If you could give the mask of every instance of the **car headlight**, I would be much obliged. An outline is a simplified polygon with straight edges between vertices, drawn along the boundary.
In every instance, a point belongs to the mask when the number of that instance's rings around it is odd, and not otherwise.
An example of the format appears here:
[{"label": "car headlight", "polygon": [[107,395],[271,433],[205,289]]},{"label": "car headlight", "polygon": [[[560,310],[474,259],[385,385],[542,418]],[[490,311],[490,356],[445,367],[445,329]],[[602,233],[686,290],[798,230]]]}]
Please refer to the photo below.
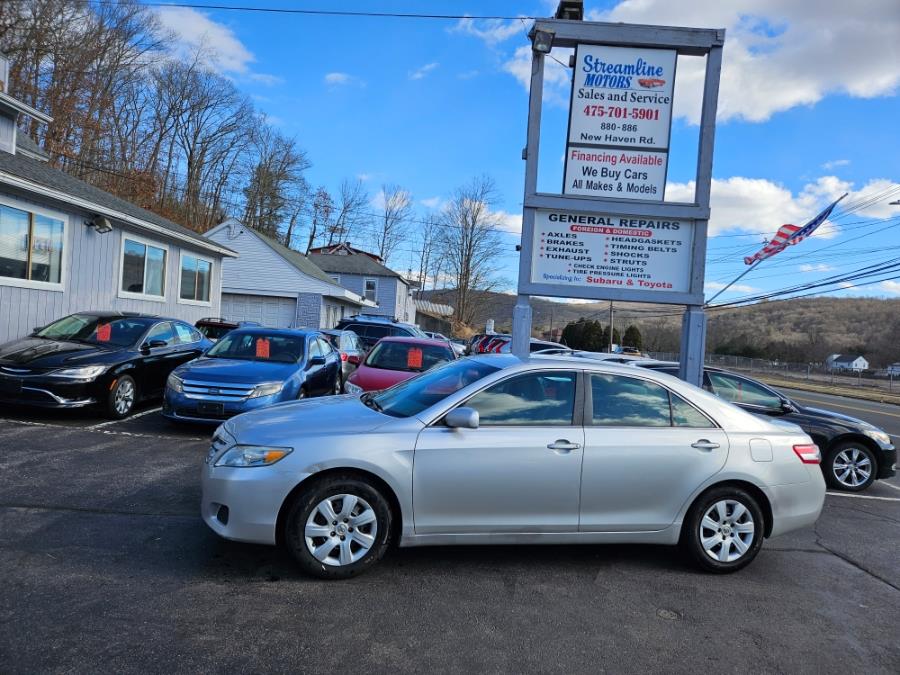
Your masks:
[{"label": "car headlight", "polygon": [[70,379],[89,380],[93,380],[106,370],[106,366],[100,365],[88,366],[62,369],[52,372],[52,376]]},{"label": "car headlight", "polygon": [[876,429],[865,429],[863,433],[877,442],[883,445],[891,445],[891,441],[890,436],[886,433],[880,430]]},{"label": "car headlight", "polygon": [[233,467],[246,467],[269,466],[279,461],[292,452],[292,447],[278,447],[237,445],[226,451],[215,464],[216,467],[224,466]]},{"label": "car headlight", "polygon": [[283,382],[270,382],[268,383],[263,383],[256,386],[249,397],[253,398],[277,394],[283,389]]},{"label": "car headlight", "polygon": [[348,381],[344,385],[345,392],[349,394],[358,395],[364,393],[364,390],[360,387]]},{"label": "car headlight", "polygon": [[171,373],[167,379],[167,388],[168,388],[177,393],[184,393],[183,383],[182,379],[173,373]]}]

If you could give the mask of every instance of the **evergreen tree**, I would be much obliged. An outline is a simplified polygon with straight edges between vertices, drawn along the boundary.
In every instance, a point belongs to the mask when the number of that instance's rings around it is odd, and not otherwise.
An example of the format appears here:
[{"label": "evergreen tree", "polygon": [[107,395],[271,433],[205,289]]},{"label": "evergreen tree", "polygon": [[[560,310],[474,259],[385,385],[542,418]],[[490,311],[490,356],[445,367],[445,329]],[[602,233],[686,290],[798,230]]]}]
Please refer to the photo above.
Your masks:
[{"label": "evergreen tree", "polygon": [[639,350],[643,349],[642,337],[639,329],[634,325],[629,325],[626,330],[623,339],[623,346],[633,347]]}]

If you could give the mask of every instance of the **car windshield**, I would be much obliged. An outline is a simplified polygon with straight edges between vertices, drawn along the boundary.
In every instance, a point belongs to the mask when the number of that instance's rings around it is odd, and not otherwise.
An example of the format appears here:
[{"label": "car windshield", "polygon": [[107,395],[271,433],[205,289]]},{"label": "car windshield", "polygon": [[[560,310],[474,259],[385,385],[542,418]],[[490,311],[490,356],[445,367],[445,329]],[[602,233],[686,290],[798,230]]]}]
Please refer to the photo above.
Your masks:
[{"label": "car windshield", "polygon": [[409,372],[421,372],[447,361],[453,360],[455,356],[449,346],[387,341],[381,341],[374,347],[365,360],[365,366],[373,368]]},{"label": "car windshield", "polygon": [[206,353],[206,357],[242,360],[290,363],[298,362],[303,356],[304,350],[304,338],[299,336],[257,332],[231,332],[220,340]]},{"label": "car windshield", "polygon": [[126,317],[100,317],[92,315],[81,315],[77,314],[65,317],[50,324],[36,333],[37,337],[48,339],[78,342],[117,347],[125,347],[134,345],[144,333],[149,325],[145,319]]},{"label": "car windshield", "polygon": [[380,412],[396,417],[408,417],[416,415],[452,394],[498,370],[496,366],[486,364],[470,359],[463,359],[446,363],[418,376],[400,383],[379,393],[363,394],[362,401]]}]

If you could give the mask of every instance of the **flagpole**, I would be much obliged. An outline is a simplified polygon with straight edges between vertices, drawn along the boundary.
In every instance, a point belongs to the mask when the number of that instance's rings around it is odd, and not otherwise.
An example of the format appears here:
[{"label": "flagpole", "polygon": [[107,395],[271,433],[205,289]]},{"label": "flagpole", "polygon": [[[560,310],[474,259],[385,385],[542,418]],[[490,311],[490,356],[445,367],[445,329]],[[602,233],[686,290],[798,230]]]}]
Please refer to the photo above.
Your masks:
[{"label": "flagpole", "polygon": [[721,289],[711,298],[704,303],[704,306],[707,306],[714,300],[727,290],[738,281],[751,271],[763,261],[761,260],[757,260],[743,272]]},{"label": "flagpole", "polygon": [[[765,258],[762,258],[756,261],[743,272],[716,293],[709,300],[705,301],[704,306],[709,306],[709,304],[732,286],[738,281],[759,265],[762,261],[783,250],[789,245],[786,243]],[[849,194],[845,193],[835,201],[829,208],[832,209]]]}]

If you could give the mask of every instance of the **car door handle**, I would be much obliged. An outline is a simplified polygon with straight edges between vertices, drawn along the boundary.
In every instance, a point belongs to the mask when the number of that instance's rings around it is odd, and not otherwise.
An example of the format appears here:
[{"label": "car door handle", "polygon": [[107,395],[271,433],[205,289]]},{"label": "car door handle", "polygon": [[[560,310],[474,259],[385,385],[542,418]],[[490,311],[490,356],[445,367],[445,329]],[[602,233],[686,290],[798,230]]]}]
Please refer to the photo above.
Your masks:
[{"label": "car door handle", "polygon": [[706,439],[701,439],[692,444],[691,447],[701,450],[711,450],[719,448],[720,444],[710,441]]},{"label": "car door handle", "polygon": [[559,439],[554,442],[547,445],[547,448],[552,450],[568,452],[572,450],[578,449],[582,446],[577,443],[572,443],[565,439]]}]

